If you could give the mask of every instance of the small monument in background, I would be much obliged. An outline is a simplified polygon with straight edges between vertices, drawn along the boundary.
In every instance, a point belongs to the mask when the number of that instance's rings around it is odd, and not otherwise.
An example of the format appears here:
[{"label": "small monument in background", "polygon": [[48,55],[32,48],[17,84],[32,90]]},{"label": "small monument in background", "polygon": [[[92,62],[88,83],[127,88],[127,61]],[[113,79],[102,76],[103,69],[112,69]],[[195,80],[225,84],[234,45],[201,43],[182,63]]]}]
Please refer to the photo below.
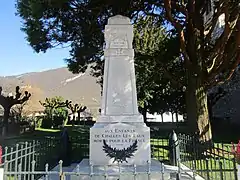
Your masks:
[{"label": "small monument in background", "polygon": [[93,165],[108,165],[121,163],[122,164],[132,164],[141,165],[150,163],[151,158],[150,147],[150,128],[146,126],[143,120],[143,116],[138,112],[136,86],[136,82],[134,66],[134,51],[132,47],[133,35],[133,27],[130,22],[130,18],[118,15],[113,17],[109,18],[108,23],[105,28],[105,48],[104,52],[105,60],[104,76],[103,81],[103,92],[101,108],[101,114],[97,121],[90,131],[90,163]]}]

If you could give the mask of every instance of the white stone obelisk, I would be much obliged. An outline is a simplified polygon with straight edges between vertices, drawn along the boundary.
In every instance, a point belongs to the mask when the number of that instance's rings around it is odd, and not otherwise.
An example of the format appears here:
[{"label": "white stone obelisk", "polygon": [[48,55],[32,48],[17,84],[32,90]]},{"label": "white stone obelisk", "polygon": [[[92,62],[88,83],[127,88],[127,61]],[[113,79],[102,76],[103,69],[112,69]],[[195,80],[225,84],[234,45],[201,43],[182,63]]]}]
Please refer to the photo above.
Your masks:
[{"label": "white stone obelisk", "polygon": [[[133,38],[133,27],[129,18],[119,15],[109,18],[108,23],[105,27],[105,51],[104,49],[105,62],[103,82],[103,91],[101,107],[101,114],[97,121],[90,131],[90,162],[95,165],[106,165],[119,163],[128,164],[145,164],[150,163],[150,129],[145,124],[142,116],[138,111],[136,86],[136,82],[134,66],[134,51],[132,46]],[[123,153],[119,156],[120,151],[131,154],[131,157],[126,158]],[[115,151],[110,153],[111,154],[118,154],[116,155],[108,155],[110,151]]]},{"label": "white stone obelisk", "polygon": [[[108,19],[108,23],[105,27],[105,49],[104,53],[105,59],[104,75],[103,82],[103,92],[101,108],[101,116],[98,121],[113,122],[130,122],[134,121],[143,122],[143,117],[139,114],[138,109],[137,103],[136,82],[134,66],[134,51],[132,47],[133,35],[133,27],[130,22],[130,19],[126,17],[118,15]],[[120,120],[119,115],[121,115],[121,119]]]}]

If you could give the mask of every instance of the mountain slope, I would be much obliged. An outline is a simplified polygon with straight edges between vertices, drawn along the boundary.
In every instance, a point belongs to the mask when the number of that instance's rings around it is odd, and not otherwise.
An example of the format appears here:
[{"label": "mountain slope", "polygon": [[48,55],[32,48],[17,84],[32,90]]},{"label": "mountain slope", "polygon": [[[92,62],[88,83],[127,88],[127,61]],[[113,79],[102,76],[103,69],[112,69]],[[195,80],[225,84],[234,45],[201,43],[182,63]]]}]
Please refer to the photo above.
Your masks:
[{"label": "mountain slope", "polygon": [[0,86],[2,86],[5,93],[14,92],[15,87],[18,86],[22,87],[23,89],[27,87],[27,89],[32,95],[31,99],[29,103],[30,107],[28,108],[31,109],[32,107],[32,111],[42,110],[42,108],[38,101],[43,100],[47,97],[61,96],[65,99],[71,100],[75,103],[80,103],[87,106],[95,116],[98,112],[98,110],[100,103],[100,86],[96,83],[96,79],[90,75],[90,71],[88,70],[83,74],[73,74],[69,72],[67,68],[60,68],[41,72],[36,72],[30,73],[14,76],[0,77]]},{"label": "mountain slope", "polygon": [[[96,84],[96,79],[90,75],[90,70],[88,70],[83,74],[79,74],[75,75],[69,72],[67,68],[59,68],[41,72],[26,73],[21,75],[15,76],[0,77],[0,84],[3,88],[4,93],[14,92],[16,86],[20,86],[24,90],[28,90],[32,95],[32,96],[26,107],[27,111],[40,111],[44,108],[40,105],[39,100],[43,100],[47,97],[61,96],[65,99],[71,100],[75,103],[80,103],[87,106],[95,117],[98,113],[98,110],[100,106],[100,85]],[[239,119],[240,115],[239,107],[240,97],[240,71],[237,71],[235,78],[226,83],[221,86],[228,92],[226,96],[219,100],[217,104],[213,108],[213,113],[215,117],[226,118],[234,122],[240,123]]]}]

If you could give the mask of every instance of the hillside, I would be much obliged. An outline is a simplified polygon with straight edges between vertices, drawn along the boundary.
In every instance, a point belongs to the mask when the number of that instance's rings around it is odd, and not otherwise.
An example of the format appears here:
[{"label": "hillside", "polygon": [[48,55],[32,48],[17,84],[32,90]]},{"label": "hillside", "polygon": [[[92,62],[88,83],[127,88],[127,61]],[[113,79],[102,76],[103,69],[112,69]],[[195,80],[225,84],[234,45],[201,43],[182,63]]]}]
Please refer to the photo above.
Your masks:
[{"label": "hillside", "polygon": [[15,87],[19,86],[33,94],[30,100],[28,109],[31,109],[31,111],[39,111],[43,109],[39,103],[39,100],[43,100],[47,97],[61,96],[68,100],[72,100],[73,102],[77,102],[87,106],[95,116],[98,112],[98,109],[100,105],[100,86],[96,83],[96,79],[90,75],[90,70],[85,73],[76,75],[69,72],[67,68],[60,68],[41,72],[28,73],[16,76],[12,76],[0,77],[0,86],[2,86],[5,93],[14,92]]},{"label": "hillside", "polygon": [[[95,117],[98,113],[98,110],[100,106],[100,86],[96,83],[96,79],[90,75],[90,70],[86,71],[86,73],[82,74],[75,75],[69,72],[67,68],[59,68],[41,72],[26,73],[21,75],[15,76],[0,77],[0,86],[2,86],[5,93],[14,92],[15,87],[18,86],[22,87],[22,90],[28,90],[32,95],[30,101],[26,107],[27,111],[40,111],[44,108],[40,105],[39,100],[43,100],[47,97],[61,96],[74,102],[82,103],[82,104],[87,106]],[[240,101],[240,71],[237,71],[235,77],[228,82],[221,85],[227,92],[227,95],[221,99],[219,101],[213,108],[213,112],[214,116],[219,118],[228,119],[232,121],[240,123],[239,121],[240,113],[238,105]]]}]

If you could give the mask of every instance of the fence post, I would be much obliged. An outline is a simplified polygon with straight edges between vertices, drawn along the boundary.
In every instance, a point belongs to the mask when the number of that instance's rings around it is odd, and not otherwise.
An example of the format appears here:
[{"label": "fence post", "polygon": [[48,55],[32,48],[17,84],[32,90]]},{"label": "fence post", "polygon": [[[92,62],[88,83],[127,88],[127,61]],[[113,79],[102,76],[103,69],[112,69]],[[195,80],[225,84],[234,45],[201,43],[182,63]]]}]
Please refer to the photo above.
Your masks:
[{"label": "fence post", "polygon": [[61,159],[59,162],[59,174],[60,180],[62,180],[64,176],[63,171],[63,161]]},{"label": "fence post", "polygon": [[32,152],[32,157],[31,161],[35,161],[35,155],[36,151],[35,153],[35,147],[36,143],[34,139],[33,142],[32,151],[33,153]]},{"label": "fence post", "polygon": [[0,168],[0,179],[4,180],[2,179],[4,179],[4,168]]},{"label": "fence post", "polygon": [[[32,144],[30,141],[28,149],[28,156],[27,154],[28,158],[28,164],[27,162],[28,166],[27,169],[28,167],[27,171],[30,171],[31,169],[31,155],[32,151],[31,153],[32,145]],[[29,180],[30,180],[30,176],[28,173],[27,178]]]},{"label": "fence post", "polygon": [[31,176],[32,180],[34,179],[34,175],[35,167],[35,163],[36,163],[34,159],[31,163],[32,165],[31,171],[32,169],[32,175]]},{"label": "fence post", "polygon": [[181,174],[180,170],[181,172],[180,165],[181,167],[180,160],[180,151],[178,138],[176,133],[175,132],[174,130],[170,135],[169,138],[169,150],[170,158],[169,156],[170,162],[170,164],[174,166],[177,166],[178,167],[178,171],[176,175],[176,179],[179,180],[181,175],[179,174]]},{"label": "fence post", "polygon": [[8,161],[8,147],[7,146],[3,149],[5,149],[3,161],[2,163],[5,163],[5,161]]},{"label": "fence post", "polygon": [[21,174],[22,176],[21,171],[22,173],[22,166],[21,162],[18,166],[18,173],[19,171],[18,176],[18,180],[21,180],[22,178]]},{"label": "fence post", "polygon": [[[16,144],[15,158],[15,166],[14,171],[17,172],[18,172],[18,158],[19,148],[19,144]],[[15,173],[14,178],[17,179],[17,174],[16,175]]]},{"label": "fence post", "polygon": [[7,159],[4,163],[4,168],[3,172],[4,170],[3,176],[4,178],[2,179],[7,179],[7,175],[5,173],[9,171],[8,167],[8,163]]},{"label": "fence post", "polygon": [[223,162],[219,161],[220,173],[220,179],[223,180],[224,180],[223,177],[223,167],[222,169],[223,165],[222,167],[222,163]]},{"label": "fence post", "polygon": [[[23,171],[26,172],[27,170],[27,161],[28,147],[28,142],[25,142],[24,155],[24,162]],[[22,179],[26,180],[26,178],[27,174],[24,174],[23,176],[24,178]]]},{"label": "fence post", "polygon": [[234,155],[233,161],[234,173],[234,179],[237,180],[238,180],[237,173],[238,170],[236,166],[236,160]]},{"label": "fence post", "polygon": [[169,148],[170,158],[169,156],[170,160],[170,164],[174,166],[177,166],[179,161],[180,161],[180,153],[179,142],[176,134],[174,131],[170,134],[169,141]]},{"label": "fence post", "polygon": [[205,163],[206,162],[207,177],[207,180],[210,180],[210,177],[209,170],[210,172],[209,167],[209,159],[206,159]]},{"label": "fence post", "polygon": [[14,150],[12,146],[10,149],[10,164],[9,171],[10,171],[14,170],[12,168],[13,161],[12,163],[13,156],[13,152]]},{"label": "fence post", "polygon": [[49,165],[47,163],[45,166],[45,170],[46,176],[45,174],[45,179],[48,180],[49,170]]}]

